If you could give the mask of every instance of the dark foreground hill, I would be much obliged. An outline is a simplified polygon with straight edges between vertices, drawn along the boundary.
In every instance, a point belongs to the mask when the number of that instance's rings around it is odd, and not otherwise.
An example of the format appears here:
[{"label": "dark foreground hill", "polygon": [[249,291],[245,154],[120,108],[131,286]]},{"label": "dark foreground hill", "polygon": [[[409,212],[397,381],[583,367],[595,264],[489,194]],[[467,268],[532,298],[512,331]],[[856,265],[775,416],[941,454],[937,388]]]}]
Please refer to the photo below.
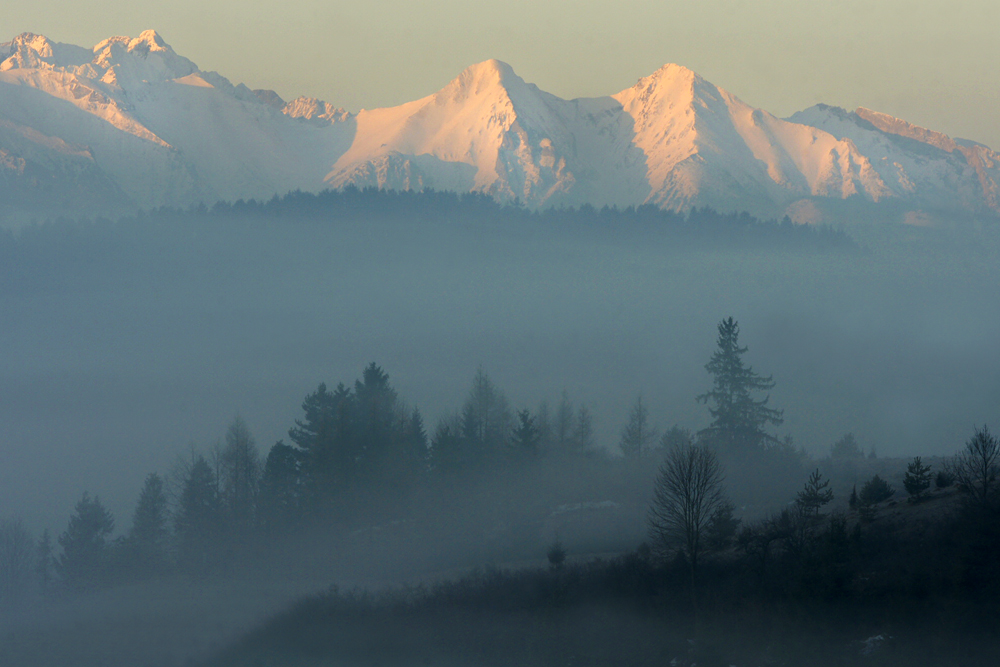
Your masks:
[{"label": "dark foreground hill", "polygon": [[746,527],[734,544],[704,567],[697,583],[697,612],[693,604],[689,571],[682,558],[657,559],[645,548],[615,558],[529,569],[478,569],[455,580],[378,592],[332,588],[328,592],[304,600],[210,661],[211,667],[265,665],[782,665],[993,665],[1000,643],[995,631],[1000,605],[1000,515],[996,508],[973,507],[953,489],[938,490],[918,504],[897,498],[878,505],[874,517],[862,519],[855,513],[835,514],[808,525],[794,523],[763,552],[753,547],[752,533],[767,530],[766,520]]}]

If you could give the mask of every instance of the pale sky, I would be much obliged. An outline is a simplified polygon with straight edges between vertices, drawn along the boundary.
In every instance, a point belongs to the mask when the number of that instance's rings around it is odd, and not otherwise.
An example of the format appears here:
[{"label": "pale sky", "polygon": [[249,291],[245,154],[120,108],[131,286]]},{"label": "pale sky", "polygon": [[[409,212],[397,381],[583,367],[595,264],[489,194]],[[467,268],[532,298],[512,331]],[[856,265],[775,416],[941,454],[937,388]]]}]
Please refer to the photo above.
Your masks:
[{"label": "pale sky", "polygon": [[685,65],[754,106],[785,116],[819,102],[850,108],[866,106],[951,135],[974,139],[1000,150],[1000,4],[994,0],[825,0],[704,0],[681,2],[658,0],[549,0],[389,0],[381,2],[234,0],[80,0],[35,0],[3,7],[0,42],[26,30],[87,47],[113,34],[135,35],[148,28],[156,29],[173,48],[205,70],[216,70],[235,83],[276,90],[282,97],[315,96],[352,110],[399,104],[437,91],[468,65],[494,57],[509,63],[521,77],[547,91],[565,98],[613,94],[670,61]]}]

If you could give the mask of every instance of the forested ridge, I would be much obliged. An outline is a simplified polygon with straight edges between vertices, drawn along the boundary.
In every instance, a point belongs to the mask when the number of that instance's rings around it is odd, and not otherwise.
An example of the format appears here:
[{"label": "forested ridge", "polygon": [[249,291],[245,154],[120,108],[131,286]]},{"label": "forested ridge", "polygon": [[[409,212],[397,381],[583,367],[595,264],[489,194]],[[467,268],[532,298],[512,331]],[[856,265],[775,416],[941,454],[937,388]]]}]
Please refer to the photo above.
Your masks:
[{"label": "forested ridge", "polygon": [[589,205],[535,210],[516,204],[502,204],[486,195],[440,191],[389,191],[380,189],[347,187],[341,190],[328,190],[317,194],[298,191],[264,201],[251,200],[221,201],[210,207],[202,205],[185,209],[159,208],[113,219],[103,217],[71,219],[65,217],[30,223],[16,232],[9,230],[0,235],[0,249],[8,252],[40,242],[56,246],[71,247],[77,242],[127,244],[131,236],[147,233],[151,239],[173,228],[186,231],[185,222],[203,225],[232,223],[251,226],[263,222],[280,224],[292,221],[308,221],[328,224],[390,222],[408,226],[463,223],[484,227],[504,224],[516,230],[535,228],[540,231],[569,229],[577,233],[626,238],[635,234],[653,234],[671,239],[680,246],[801,248],[818,250],[851,249],[857,246],[843,230],[829,225],[798,225],[787,218],[762,220],[745,213],[722,213],[706,207],[678,213],[651,205],[597,208]]}]

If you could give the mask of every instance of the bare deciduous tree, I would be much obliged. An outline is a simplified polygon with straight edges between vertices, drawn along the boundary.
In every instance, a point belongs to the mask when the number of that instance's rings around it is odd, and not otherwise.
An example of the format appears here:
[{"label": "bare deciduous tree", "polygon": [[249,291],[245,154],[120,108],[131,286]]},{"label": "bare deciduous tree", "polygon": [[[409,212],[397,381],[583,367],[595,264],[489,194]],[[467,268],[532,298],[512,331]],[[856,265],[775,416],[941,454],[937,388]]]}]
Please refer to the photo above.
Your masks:
[{"label": "bare deciduous tree", "polygon": [[248,530],[254,524],[254,511],[261,473],[260,456],[253,437],[246,423],[241,417],[236,416],[226,432],[226,447],[221,451],[219,477],[223,502],[230,515],[230,519],[234,528],[239,531]]},{"label": "bare deciduous tree", "polygon": [[663,550],[682,549],[689,562],[693,576],[697,569],[699,557],[705,547],[704,537],[712,516],[725,502],[722,486],[724,476],[721,464],[713,451],[704,445],[687,444],[672,448],[661,465],[654,486],[654,497],[649,513],[650,536],[654,543]]},{"label": "bare deciduous tree", "polygon": [[990,433],[987,426],[980,429],[976,429],[974,434],[966,444],[964,450],[957,455],[952,463],[951,470],[959,486],[968,493],[974,502],[986,504],[998,492],[998,478],[1000,478],[1000,441]]}]

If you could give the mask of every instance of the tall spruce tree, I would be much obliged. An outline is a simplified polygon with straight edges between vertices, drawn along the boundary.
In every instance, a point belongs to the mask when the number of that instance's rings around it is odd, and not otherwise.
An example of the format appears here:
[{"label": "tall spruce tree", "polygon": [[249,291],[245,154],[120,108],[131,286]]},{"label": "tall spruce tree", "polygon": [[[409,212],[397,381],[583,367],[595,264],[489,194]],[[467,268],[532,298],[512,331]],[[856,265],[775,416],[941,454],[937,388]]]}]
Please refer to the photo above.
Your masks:
[{"label": "tall spruce tree", "polygon": [[513,418],[506,397],[493,383],[481,367],[474,377],[472,387],[461,411],[462,435],[468,448],[468,453],[473,466],[485,465],[496,461],[506,452],[514,425]]},{"label": "tall spruce tree", "polygon": [[184,481],[175,519],[175,529],[178,545],[178,562],[181,567],[192,574],[206,574],[218,565],[218,556],[222,549],[221,534],[224,525],[217,476],[203,456],[197,456]]},{"label": "tall spruce tree", "polygon": [[265,462],[260,485],[258,520],[267,535],[272,536],[292,526],[299,516],[303,499],[302,481],[300,475],[300,453],[293,447],[279,440],[270,450]]},{"label": "tall spruce tree", "polygon": [[354,393],[354,402],[357,442],[356,446],[359,477],[367,484],[380,480],[388,470],[398,472],[401,466],[404,414],[400,414],[397,392],[390,386],[389,375],[373,361],[364,369],[361,379],[355,382]]},{"label": "tall spruce tree", "polygon": [[469,448],[462,432],[462,420],[460,415],[454,414],[442,418],[438,421],[430,447],[430,460],[432,469],[439,472],[450,472],[466,469],[472,466],[473,459],[470,453]]},{"label": "tall spruce tree", "polygon": [[656,438],[656,432],[649,424],[648,411],[642,402],[641,396],[639,396],[630,411],[628,423],[623,429],[619,443],[619,448],[625,458],[637,458],[641,456],[649,449],[650,445]]},{"label": "tall spruce tree", "polygon": [[355,397],[351,389],[340,383],[331,393],[325,384],[320,384],[316,391],[306,397],[302,405],[304,419],[295,421],[295,426],[289,432],[289,438],[300,449],[300,471],[305,499],[311,503],[328,500],[343,490],[346,484],[357,477],[360,453],[357,449]]},{"label": "tall spruce tree", "polygon": [[57,569],[63,582],[68,586],[74,588],[85,588],[106,583],[110,574],[109,569],[109,548],[108,539],[114,528],[114,518],[104,507],[97,496],[91,498],[86,491],[76,505],[66,530],[58,539],[63,551],[57,562]]},{"label": "tall spruce tree", "polygon": [[779,444],[778,440],[764,429],[769,425],[780,425],[783,421],[783,411],[768,407],[769,395],[755,399],[755,394],[773,389],[775,383],[771,376],[761,376],[744,363],[742,357],[748,348],[739,346],[739,324],[731,316],[718,324],[717,349],[705,367],[713,379],[712,389],[698,396],[697,401],[708,404],[712,421],[709,427],[698,433],[708,443],[725,450],[740,452],[757,450]]},{"label": "tall spruce tree", "polygon": [[555,417],[554,432],[556,448],[561,452],[566,452],[575,448],[572,441],[574,412],[573,406],[568,397],[568,393],[564,388],[556,412]]},{"label": "tall spruce tree", "polygon": [[575,453],[581,453],[588,452],[593,449],[594,444],[593,435],[593,425],[591,413],[586,406],[581,406],[578,410],[577,417],[572,436],[573,448]]},{"label": "tall spruce tree", "polygon": [[133,515],[132,526],[126,542],[130,564],[136,571],[145,574],[155,574],[162,571],[168,561],[169,533],[168,501],[165,491],[163,478],[152,472],[147,476]]},{"label": "tall spruce tree", "polygon": [[526,408],[517,412],[517,418],[518,422],[512,433],[512,453],[515,459],[528,460],[536,458],[539,453],[539,431],[535,421],[529,410]]},{"label": "tall spruce tree", "polygon": [[39,539],[36,549],[37,549],[36,572],[42,591],[47,592],[52,585],[55,562],[54,551],[50,531],[46,528]]},{"label": "tall spruce tree", "polygon": [[404,429],[403,455],[405,464],[414,474],[422,474],[426,471],[429,452],[428,438],[422,415],[418,409],[414,408],[409,417]]}]

